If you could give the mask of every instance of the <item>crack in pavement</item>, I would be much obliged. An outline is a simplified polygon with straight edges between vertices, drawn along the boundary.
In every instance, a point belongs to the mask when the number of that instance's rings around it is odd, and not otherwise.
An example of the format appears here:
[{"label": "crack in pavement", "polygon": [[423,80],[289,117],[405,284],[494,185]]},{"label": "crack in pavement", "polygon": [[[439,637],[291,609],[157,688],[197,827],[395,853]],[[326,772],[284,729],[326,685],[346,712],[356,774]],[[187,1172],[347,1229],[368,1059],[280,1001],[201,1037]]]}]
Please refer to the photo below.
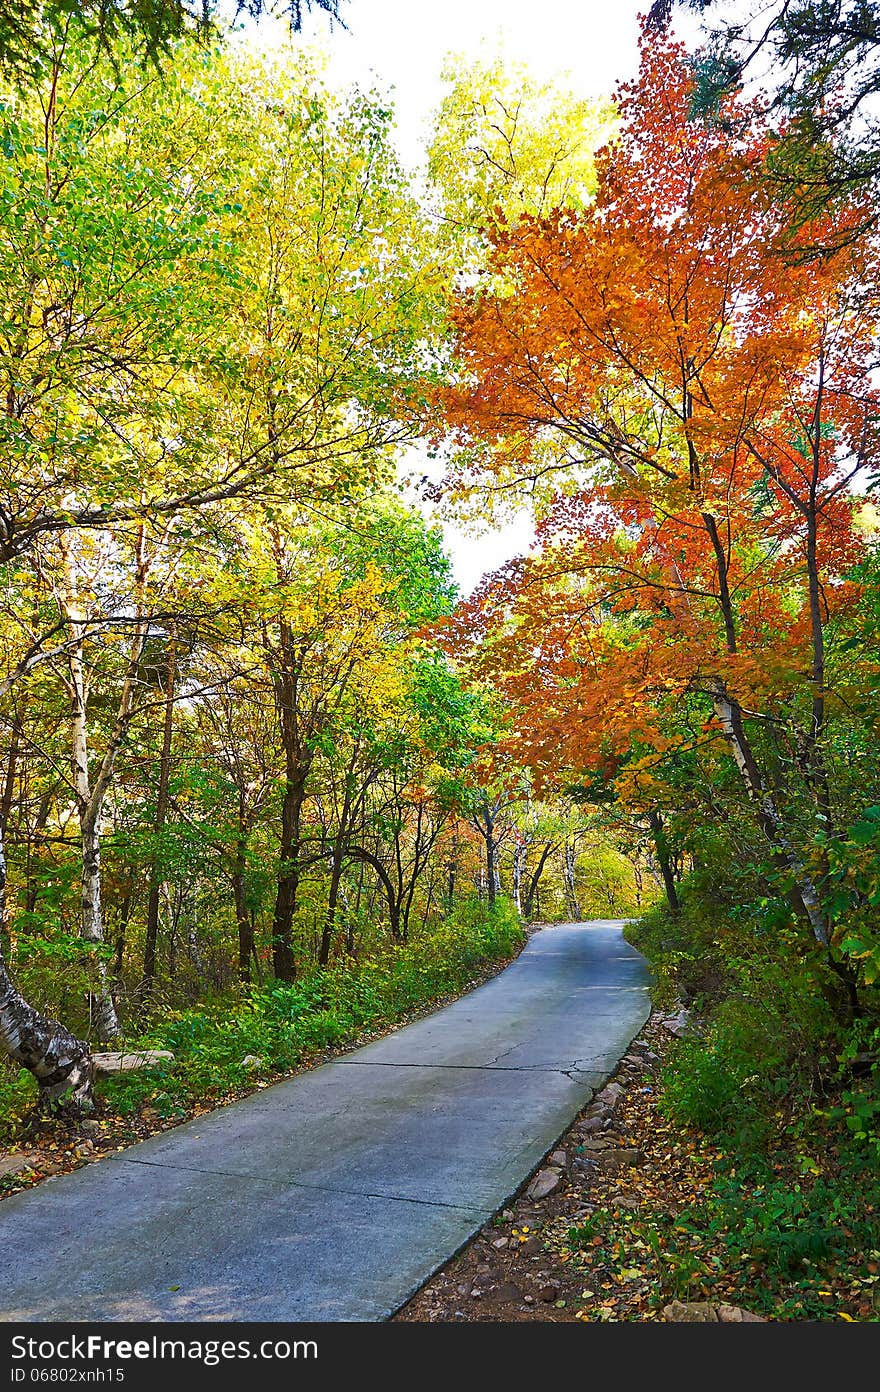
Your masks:
[{"label": "crack in pavement", "polygon": [[488,1064],[448,1064],[400,1061],[350,1060],[335,1060],[330,1067],[350,1066],[384,1068],[420,1068],[430,1070],[447,1070],[481,1072],[490,1071],[559,1074],[569,1077],[571,1070],[578,1071],[578,1060],[568,1067],[537,1064],[536,1065],[500,1066],[493,1062]]},{"label": "crack in pavement", "polygon": [[[289,1180],[288,1188],[333,1194],[357,1198],[373,1198],[393,1202],[445,1209],[485,1218],[493,1215],[494,1208],[459,1204],[368,1190],[354,1190],[325,1185],[311,1184],[296,1180]],[[127,1159],[120,1158],[117,1163],[187,1173],[219,1176],[242,1180],[254,1181],[267,1186],[276,1182],[258,1175],[156,1161]]]}]

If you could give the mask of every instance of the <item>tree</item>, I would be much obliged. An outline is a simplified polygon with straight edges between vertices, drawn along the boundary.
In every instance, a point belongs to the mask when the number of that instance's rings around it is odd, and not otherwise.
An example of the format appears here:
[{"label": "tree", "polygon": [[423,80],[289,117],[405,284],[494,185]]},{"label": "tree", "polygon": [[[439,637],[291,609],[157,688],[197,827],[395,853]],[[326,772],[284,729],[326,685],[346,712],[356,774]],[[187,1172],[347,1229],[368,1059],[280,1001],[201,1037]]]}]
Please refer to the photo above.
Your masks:
[{"label": "tree", "polygon": [[538,84],[525,65],[511,67],[498,60],[464,66],[459,58],[449,61],[442,76],[450,86],[437,113],[429,153],[429,171],[446,229],[459,253],[476,252],[488,231],[500,218],[512,221],[525,214],[539,215],[559,206],[581,209],[591,201],[596,187],[595,153],[613,131],[614,113],[611,104],[584,99],[556,83]]},{"label": "tree", "polygon": [[[706,16],[708,47],[696,56],[694,108],[709,119],[715,119],[722,99],[745,81],[758,78],[769,90],[768,109],[780,125],[780,137],[767,160],[767,173],[778,195],[784,197],[797,223],[818,215],[832,202],[851,199],[854,194],[874,194],[880,170],[880,132],[872,109],[880,86],[880,6],[870,0],[780,0],[768,6],[739,8],[728,16],[719,0],[678,0]],[[675,0],[657,0],[650,12],[650,23],[659,29],[667,25]],[[822,235],[833,245],[837,229],[824,226]],[[865,205],[865,218],[872,222],[875,214]],[[844,235],[853,236],[851,224],[845,224]]]},{"label": "tree", "polygon": [[[206,40],[216,35],[218,0],[148,0],[77,0],[73,5],[67,0],[45,0],[40,5],[29,0],[11,0],[0,17],[0,69],[20,86],[30,79],[35,70],[51,66],[56,51],[74,31],[80,33],[96,56],[104,55],[124,61],[131,44],[142,51],[143,59],[158,65],[168,59],[173,43],[188,33]],[[279,12],[287,17],[293,32],[301,29],[303,14],[314,6],[329,15],[331,20],[340,23],[339,0],[286,0]],[[274,9],[263,0],[237,0],[234,16],[246,13],[255,19]]]},{"label": "tree", "polygon": [[[525,740],[532,768],[613,768],[634,741],[658,758],[671,744],[663,726],[663,706],[693,692],[702,699],[709,730],[727,744],[756,818],[817,942],[827,946],[831,932],[808,855],[811,833],[832,822],[824,755],[829,690],[824,650],[826,624],[853,604],[854,590],[842,578],[860,551],[848,488],[877,459],[877,396],[868,371],[874,352],[874,245],[864,238],[821,260],[785,267],[777,251],[790,233],[784,214],[759,177],[772,137],[756,111],[731,97],[721,123],[692,119],[695,84],[682,48],[667,41],[645,41],[639,81],[622,93],[623,137],[602,159],[597,204],[581,215],[562,212],[497,232],[491,267],[503,289],[462,292],[458,305],[462,382],[446,394],[448,414],[466,448],[455,485],[466,492],[478,486],[490,445],[490,477],[527,478],[537,453],[549,454],[568,476],[541,525],[544,552],[509,566],[494,593],[479,594],[462,616],[486,634],[480,672],[529,712]],[[764,722],[782,722],[796,756],[786,778],[759,754]],[[795,783],[812,811],[799,809]],[[837,217],[861,218],[858,206]]]},{"label": "tree", "polygon": [[[67,554],[55,617],[39,606],[18,619],[18,641],[0,681],[2,698],[39,670],[66,665],[73,695],[77,795],[83,846],[83,922],[96,944],[100,936],[99,828],[121,746],[132,721],[139,660],[154,614],[134,602],[134,617],[84,603],[75,558],[92,548],[119,556],[133,533],[147,551],[212,545],[237,523],[236,506],[280,507],[301,499],[312,508],[362,496],[388,475],[390,445],[412,431],[413,386],[429,367],[442,273],[388,141],[389,112],[373,98],[336,103],[320,90],[307,63],[291,66],[282,78],[267,71],[245,73],[216,53],[180,46],[162,73],[95,57],[87,41],[66,30],[52,42],[51,60],[4,109],[1,166],[4,212],[0,230],[0,370],[4,403],[0,473],[0,560],[23,593],[27,574],[39,590],[50,555]],[[115,632],[132,635],[118,716],[98,768],[90,768],[84,647]],[[150,980],[158,882],[153,871],[146,979]],[[106,1034],[116,1027],[104,988]],[[192,590],[205,586],[204,567]]]}]

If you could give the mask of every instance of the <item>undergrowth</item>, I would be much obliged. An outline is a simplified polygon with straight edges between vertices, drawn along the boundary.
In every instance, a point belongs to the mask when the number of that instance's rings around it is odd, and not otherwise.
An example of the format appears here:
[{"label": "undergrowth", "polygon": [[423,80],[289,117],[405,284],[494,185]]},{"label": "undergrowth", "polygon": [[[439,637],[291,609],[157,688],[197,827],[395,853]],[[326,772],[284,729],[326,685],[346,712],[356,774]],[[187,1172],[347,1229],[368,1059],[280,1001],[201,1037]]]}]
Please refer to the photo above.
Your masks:
[{"label": "undergrowth", "polygon": [[[655,1000],[662,1008],[685,1002],[691,1016],[688,1031],[674,1046],[660,1078],[660,1111],[672,1123],[699,1134],[715,1153],[713,1182],[669,1224],[639,1216],[639,1237],[661,1257],[662,1285],[656,1299],[699,1298],[706,1271],[722,1266],[729,1278],[737,1278],[751,1308],[778,1318],[829,1318],[860,1283],[870,1297],[880,1279],[880,1024],[876,992],[862,992],[862,1018],[848,1022],[840,1015],[837,983],[817,949],[777,923],[770,934],[757,909],[753,920],[694,891],[685,894],[679,916],[656,909],[630,928],[629,939],[649,957],[655,975]],[[872,1297],[869,1302],[871,1319],[880,1314]]]}]

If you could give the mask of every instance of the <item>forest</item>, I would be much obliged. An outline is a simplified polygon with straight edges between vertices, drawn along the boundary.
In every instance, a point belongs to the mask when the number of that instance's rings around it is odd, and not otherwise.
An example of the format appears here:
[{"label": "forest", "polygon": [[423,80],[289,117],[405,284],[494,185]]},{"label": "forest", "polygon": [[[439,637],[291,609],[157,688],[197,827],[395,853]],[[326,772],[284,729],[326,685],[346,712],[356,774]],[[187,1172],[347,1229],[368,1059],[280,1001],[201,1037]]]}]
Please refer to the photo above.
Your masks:
[{"label": "forest", "polygon": [[[0,1135],[12,1142],[39,1116],[179,1120],[464,991],[515,956],[532,924],[618,918],[653,965],[656,1000],[700,1018],[662,1074],[664,1114],[724,1156],[710,1232],[740,1231],[747,1272],[750,1194],[779,1204],[759,1243],[787,1317],[834,1318],[824,1285],[860,1286],[855,1318],[874,1318],[880,1242],[880,761],[877,756],[880,587],[877,156],[871,119],[880,12],[853,38],[848,4],[776,8],[769,47],[704,0],[706,45],[695,52],[674,36],[675,5],[659,2],[642,26],[639,74],[598,101],[501,60],[451,63],[418,178],[396,153],[393,103],[381,91],[329,87],[319,53],[294,34],[272,57],[168,4],[145,26],[127,11],[47,6],[29,43],[4,28],[0,148],[0,1015]],[[535,542],[462,596],[435,515],[483,532],[526,510]],[[174,1067],[95,1081],[92,1053],[134,1047],[173,1051]],[[669,1290],[693,1282],[691,1235],[667,1261]]]}]

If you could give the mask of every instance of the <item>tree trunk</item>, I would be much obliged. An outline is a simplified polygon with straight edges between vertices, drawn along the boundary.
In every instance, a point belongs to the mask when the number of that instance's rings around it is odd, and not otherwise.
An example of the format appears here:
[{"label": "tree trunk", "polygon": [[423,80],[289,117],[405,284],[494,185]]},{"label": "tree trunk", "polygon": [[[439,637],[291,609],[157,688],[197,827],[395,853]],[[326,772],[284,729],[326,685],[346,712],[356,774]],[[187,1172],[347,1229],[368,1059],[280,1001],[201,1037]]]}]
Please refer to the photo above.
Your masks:
[{"label": "tree trunk", "polygon": [[[62,532],[60,543],[63,562],[64,590],[62,605],[65,618],[79,641],[71,648],[68,658],[71,685],[73,781],[80,824],[82,866],[81,871],[80,902],[81,938],[98,950],[104,941],[101,898],[100,817],[103,802],[94,798],[90,782],[87,725],[88,684],[85,667],[82,637],[84,618],[79,602],[74,559],[69,538]],[[93,969],[98,988],[89,995],[90,1014],[99,1039],[109,1041],[119,1033],[119,1024],[103,958],[95,952]]]},{"label": "tree trunk", "polygon": [[359,920],[364,880],[364,862],[360,861],[358,867],[358,879],[355,912],[349,916],[346,927],[346,954],[354,958],[356,945],[355,938],[356,924]]},{"label": "tree trunk", "polygon": [[246,843],[244,839],[238,838],[232,872],[232,885],[236,916],[238,943],[238,973],[241,983],[250,983],[252,979],[251,972],[252,963],[256,960],[254,921],[248,909],[246,894]]},{"label": "tree trunk", "polygon": [[522,913],[522,882],[525,869],[527,850],[525,844],[518,840],[514,845],[513,868],[513,896],[516,909],[518,913]]},{"label": "tree trunk", "polygon": [[335,924],[336,913],[343,868],[343,849],[341,841],[337,839],[331,858],[331,874],[327,906],[318,955],[319,966],[326,966],[329,961]]},{"label": "tree trunk", "polygon": [[489,909],[493,907],[496,901],[495,845],[490,822],[487,829],[486,840],[486,865],[487,887],[487,898]]},{"label": "tree trunk", "polygon": [[171,754],[176,673],[176,626],[172,623],[170,627],[163,730],[154,832],[157,844],[152,858],[147,909],[141,991],[146,998],[152,992],[156,974],[160,895],[161,838],[165,827],[169,797]]},{"label": "tree trunk", "polygon": [[[93,1104],[92,1088],[94,1069],[88,1045],[74,1036],[59,1022],[40,1013],[26,1002],[11,980],[4,957],[0,956],[0,1048],[12,1059],[35,1075],[39,1088],[39,1105],[42,1110],[63,1110],[80,1113],[90,1110]],[[0,907],[6,903],[6,866],[4,842],[0,835]]]},{"label": "tree trunk", "polygon": [[282,821],[278,877],[272,930],[273,968],[276,978],[291,983],[296,979],[297,966],[292,944],[292,928],[296,909],[300,870],[299,865],[302,809],[304,804],[306,779],[309,766],[296,764],[288,773],[282,804]]},{"label": "tree trunk", "polygon": [[633,872],[636,902],[637,907],[641,909],[643,901],[644,889],[642,870],[636,860],[631,861]]},{"label": "tree trunk", "polygon": [[[0,799],[0,847],[5,847],[14,796],[18,757],[23,724],[22,702],[16,706],[12,729],[9,754],[2,795]],[[0,873],[2,877],[3,891],[0,895],[0,955],[7,955],[11,941],[9,929],[11,912],[6,891],[7,873],[5,859],[5,851],[0,850],[4,858]]]},{"label": "tree trunk", "polygon": [[676,882],[669,853],[669,848],[662,819],[659,813],[653,810],[647,816],[652,835],[652,838],[670,913],[674,916],[678,916],[680,912],[680,901],[678,896]]},{"label": "tree trunk", "polygon": [[399,899],[392,881],[385,867],[377,856],[361,848],[349,846],[346,850],[346,855],[352,859],[359,860],[369,865],[374,869],[385,892],[389,915],[389,924],[392,937],[395,941],[400,942],[401,938],[400,916],[401,908]]},{"label": "tree trunk", "polygon": [[532,921],[533,915],[537,900],[539,883],[549,857],[552,852],[558,848],[558,844],[547,843],[529,880],[523,895],[523,917],[528,921]]},{"label": "tree trunk", "polygon": [[454,903],[457,868],[456,860],[450,860],[447,864],[447,880],[446,895],[447,909],[451,910]]},{"label": "tree trunk", "polygon": [[89,1001],[90,1015],[99,1039],[106,1042],[111,1040],[120,1033],[120,1026],[112,993],[106,961],[99,953],[104,941],[101,890],[100,837],[95,819],[88,814],[82,823],[81,937],[95,949],[93,970],[98,989],[90,993]]},{"label": "tree trunk", "polygon": [[59,1022],[38,1012],[26,1002],[12,982],[4,961],[0,958],[0,1045],[9,1057],[33,1073],[39,1086],[39,1106],[41,1110],[64,1110],[74,1114],[89,1111],[93,1105],[92,1088],[94,1069],[88,1045],[74,1036]]},{"label": "tree trunk", "polygon": [[298,705],[300,664],[295,648],[294,635],[289,624],[280,619],[277,665],[272,679],[285,762],[285,785],[282,803],[278,874],[272,933],[273,971],[278,980],[291,982],[296,978],[297,966],[292,944],[292,934],[300,874],[301,824],[307,782],[312,760],[301,736]]},{"label": "tree trunk", "polygon": [[575,880],[576,852],[574,845],[570,842],[566,841],[564,848],[564,858],[563,863],[565,888],[568,911],[571,915],[574,921],[579,921],[581,917],[581,910],[577,895]]},{"label": "tree trunk", "polygon": [[741,711],[737,703],[727,695],[721,683],[716,682],[712,691],[714,711],[729,741],[735,761],[751,798],[756,807],[759,823],[773,850],[777,861],[791,873],[795,889],[816,940],[825,947],[829,946],[829,935],[817,890],[808,871],[785,833],[783,822],[772,795],[765,786],[743,727]]},{"label": "tree trunk", "polygon": [[52,801],[53,789],[47,788],[40,797],[33,827],[28,830],[26,858],[25,918],[26,922],[35,914],[39,896],[40,887],[34,878],[33,865],[35,847],[48,822]]},{"label": "tree trunk", "polygon": [[[84,657],[84,631],[86,620],[80,604],[75,558],[71,535],[64,530],[58,535],[62,562],[62,588],[59,597],[60,609],[75,639],[68,653],[72,710],[73,780],[82,838],[81,937],[97,949],[104,941],[101,896],[100,824],[105,798],[113,776],[117,754],[128,728],[133,710],[135,680],[147,633],[147,623],[143,616],[142,599],[147,569],[144,526],[140,526],[137,547],[137,586],[139,618],[134,628],[114,725],[93,783],[90,775],[87,730],[88,683]],[[90,995],[90,1009],[99,1037],[107,1042],[121,1031],[104,961],[96,951],[95,967],[98,989]]]}]

